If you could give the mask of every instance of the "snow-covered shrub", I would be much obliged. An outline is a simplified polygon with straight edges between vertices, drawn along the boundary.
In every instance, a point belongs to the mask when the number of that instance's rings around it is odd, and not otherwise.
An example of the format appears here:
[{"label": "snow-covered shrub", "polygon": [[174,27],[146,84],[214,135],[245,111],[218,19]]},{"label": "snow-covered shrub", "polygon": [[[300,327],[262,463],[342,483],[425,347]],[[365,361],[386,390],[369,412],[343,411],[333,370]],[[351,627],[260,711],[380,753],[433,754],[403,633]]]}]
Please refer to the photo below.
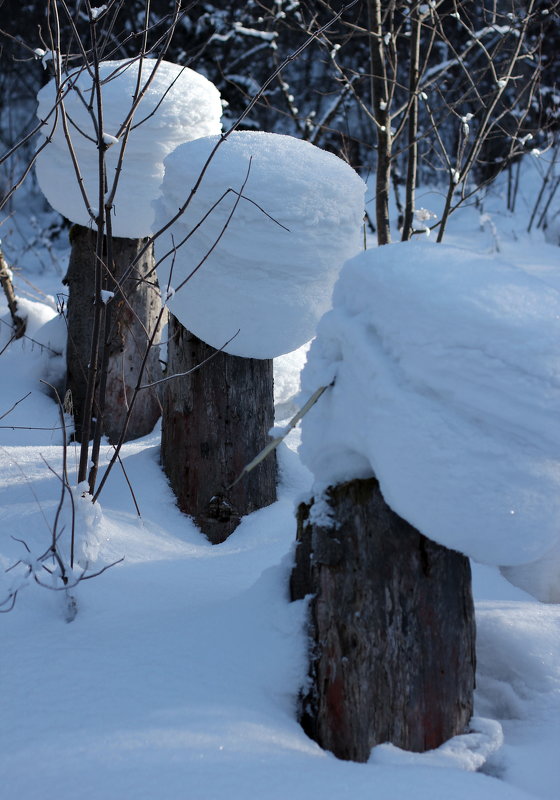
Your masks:
[{"label": "snow-covered shrub", "polygon": [[[178,145],[191,139],[220,132],[221,101],[217,88],[201,74],[180,65],[162,61],[158,66],[145,94],[136,109],[128,138],[111,221],[114,236],[137,239],[153,232],[153,216],[152,201],[157,194],[163,175],[163,159]],[[37,159],[36,170],[40,188],[54,208],[73,222],[83,225],[92,224],[80,191],[64,130],[61,111],[50,113],[57,102],[56,83],[52,80],[38,92],[38,118],[47,121],[42,130],[45,137],[51,139]],[[97,207],[99,174],[96,125],[97,112],[92,76],[87,69],[73,70],[62,82],[62,99],[68,122],[68,129],[91,207]],[[105,61],[100,64],[104,140],[108,147],[106,154],[107,178],[109,191],[113,183],[122,145],[121,127],[130,111],[137,86],[139,67],[141,63],[141,89],[155,70],[156,61]]]},{"label": "snow-covered shrub", "polygon": [[498,259],[439,244],[415,241],[365,252],[346,264],[333,293],[333,308],[320,323],[302,377],[304,392],[335,382],[303,421],[301,456],[320,486],[375,474],[388,505],[428,537],[486,563],[500,565],[528,563],[537,559],[560,542],[560,292],[542,279]]},{"label": "snow-covered shrub", "polygon": [[[184,326],[211,345],[219,349],[239,331],[238,335],[224,348],[228,353],[245,357],[271,358],[296,349],[313,336],[318,319],[328,309],[333,285],[344,261],[360,251],[365,185],[353,169],[336,156],[293,137],[261,132],[241,132],[230,135],[217,149],[186,212],[155,243],[160,285],[179,288],[200,264],[200,268],[172,298],[168,305]],[[183,204],[219,138],[214,136],[195,140],[180,147],[167,157],[161,195],[156,202],[156,226],[163,226]]]}]

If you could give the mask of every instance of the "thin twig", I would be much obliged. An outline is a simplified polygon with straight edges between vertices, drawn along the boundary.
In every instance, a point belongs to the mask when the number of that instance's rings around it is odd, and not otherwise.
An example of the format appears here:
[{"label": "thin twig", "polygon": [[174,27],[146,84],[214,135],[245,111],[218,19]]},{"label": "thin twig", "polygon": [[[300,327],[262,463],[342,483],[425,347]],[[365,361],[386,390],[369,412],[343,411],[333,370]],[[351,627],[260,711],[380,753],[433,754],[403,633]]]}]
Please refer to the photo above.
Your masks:
[{"label": "thin twig", "polygon": [[228,490],[232,489],[238,482],[256,467],[283,442],[288,435],[297,425],[301,420],[317,402],[326,390],[334,385],[334,380],[331,384],[320,387],[316,390],[304,405],[292,418],[285,427],[280,435],[271,440],[255,458],[248,464],[244,467],[242,471],[233,483],[228,487]]},{"label": "thin twig", "polygon": [[240,332],[240,328],[227,342],[226,342],[219,348],[201,362],[190,369],[188,371],[167,376],[152,383],[143,385],[139,387],[139,390],[151,388],[160,385],[177,378],[186,377],[192,374],[207,364],[226,348],[230,342],[234,340]]},{"label": "thin twig", "polygon": [[0,416],[0,420],[4,418],[10,414],[16,407],[28,397],[32,394],[32,392],[28,392],[27,394],[18,400],[12,405],[10,409],[9,409],[1,415]]}]

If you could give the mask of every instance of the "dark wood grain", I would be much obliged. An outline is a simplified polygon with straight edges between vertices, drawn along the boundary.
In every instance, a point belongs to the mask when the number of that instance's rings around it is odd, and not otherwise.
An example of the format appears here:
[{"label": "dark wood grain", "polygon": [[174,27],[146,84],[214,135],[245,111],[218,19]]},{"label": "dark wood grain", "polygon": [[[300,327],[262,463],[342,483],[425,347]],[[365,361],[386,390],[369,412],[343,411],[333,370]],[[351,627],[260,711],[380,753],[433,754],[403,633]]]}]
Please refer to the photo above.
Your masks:
[{"label": "dark wood grain", "polygon": [[217,351],[186,330],[174,317],[170,316],[169,328],[168,375],[186,372],[212,356],[211,360],[191,375],[169,381],[165,385],[163,398],[162,445],[162,463],[181,509],[192,516],[212,543],[221,543],[235,530],[242,516],[274,502],[276,498],[276,462],[274,456],[268,457],[252,472],[232,488],[228,489],[244,468],[269,441],[269,431],[273,424],[274,414],[272,361],[242,358]]},{"label": "dark wood grain", "polygon": [[387,741],[407,750],[422,752],[436,747],[453,736],[464,732],[471,716],[475,675],[475,630],[469,561],[463,555],[436,544],[419,533],[386,505],[376,480],[357,480],[331,488],[326,497],[335,524],[328,528],[312,522],[311,504],[299,507],[296,560],[291,579],[291,599],[312,595],[309,606],[310,656],[310,684],[301,695],[301,721],[307,733],[323,747],[343,759],[366,761],[373,746]]}]

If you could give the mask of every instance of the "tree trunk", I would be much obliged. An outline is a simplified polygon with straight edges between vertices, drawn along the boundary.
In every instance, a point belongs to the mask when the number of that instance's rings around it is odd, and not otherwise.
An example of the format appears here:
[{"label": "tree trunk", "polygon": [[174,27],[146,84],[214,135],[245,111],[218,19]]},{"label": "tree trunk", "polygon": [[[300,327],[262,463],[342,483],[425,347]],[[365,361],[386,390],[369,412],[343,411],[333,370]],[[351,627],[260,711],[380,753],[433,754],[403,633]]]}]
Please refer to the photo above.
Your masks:
[{"label": "tree trunk", "polygon": [[[154,265],[152,250],[146,252],[120,290],[116,288],[115,281],[119,281],[144,244],[144,240],[136,239],[114,238],[112,242],[113,261],[112,276],[106,275],[107,290],[114,292],[114,296],[107,304],[105,312],[111,314],[108,341],[107,383],[103,421],[103,432],[113,442],[118,441],[128,406],[128,400],[135,386],[148,341],[148,334],[156,323],[160,305],[159,291],[152,276],[149,281],[138,284],[138,279],[147,275]],[[68,270],[64,281],[69,287],[67,315],[68,338],[67,355],[67,388],[71,393],[77,441],[81,441],[81,430],[87,378],[87,365],[90,353],[93,312],[95,252],[95,231],[74,224],[71,229],[71,252]],[[151,432],[161,412],[161,405],[156,390],[146,389],[141,392],[136,401],[127,432],[127,439],[138,438]],[[144,380],[148,382],[160,378],[159,347],[154,347],[149,357]],[[155,344],[160,343],[157,335]]]},{"label": "tree trunk", "polygon": [[388,61],[385,50],[383,28],[383,5],[381,0],[368,0],[367,6],[368,20],[371,76],[371,91],[372,113],[376,123],[377,151],[376,174],[376,193],[375,200],[377,237],[378,245],[383,245],[391,242],[389,210],[390,184],[392,157],[392,144],[390,100],[393,91],[394,75],[391,79],[387,71]]},{"label": "tree trunk", "polygon": [[418,157],[418,123],[419,119],[418,98],[418,88],[420,77],[420,54],[422,35],[422,25],[420,11],[417,7],[411,9],[412,31],[410,50],[409,85],[409,98],[410,106],[407,123],[408,135],[406,194],[405,210],[402,233],[402,242],[410,239],[412,235],[415,209],[415,194],[417,177]]},{"label": "tree trunk", "polygon": [[245,466],[266,446],[274,419],[272,360],[249,359],[232,356],[214,349],[187,331],[174,317],[169,315],[168,375],[183,373],[211,358],[208,362],[189,376],[172,379],[164,383],[162,433],[162,462],[181,509],[192,516],[212,543],[222,543],[237,526],[242,516],[274,502],[276,498],[276,464],[274,456],[266,459],[254,470],[233,487],[229,488]]},{"label": "tree trunk", "polygon": [[383,499],[376,479],[352,481],[329,489],[326,496],[327,509],[334,523],[325,528],[325,514],[319,515],[312,504],[299,506],[296,563],[291,576],[291,594],[293,601],[313,594],[309,607],[310,649],[310,683],[301,696],[301,722],[307,733],[323,747],[343,759],[366,762],[374,745],[388,741],[403,749],[421,752],[438,747],[445,740],[464,732],[472,713],[472,702],[475,679],[475,631],[469,560],[464,556],[432,542],[391,511]]}]

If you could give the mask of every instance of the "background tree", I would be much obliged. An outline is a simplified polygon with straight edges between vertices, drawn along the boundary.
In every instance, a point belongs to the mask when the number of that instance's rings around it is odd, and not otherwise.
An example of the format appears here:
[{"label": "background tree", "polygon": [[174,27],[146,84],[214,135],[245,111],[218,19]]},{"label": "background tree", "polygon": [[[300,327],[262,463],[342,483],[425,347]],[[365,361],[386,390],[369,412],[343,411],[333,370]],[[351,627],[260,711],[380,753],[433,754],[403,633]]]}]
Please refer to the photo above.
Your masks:
[{"label": "background tree", "polygon": [[[559,31],[558,3],[505,1],[477,4],[458,2],[380,4],[373,0],[349,3],[341,18],[307,46],[296,62],[288,61],[254,104],[251,100],[276,67],[341,8],[324,2],[227,2],[223,1],[180,3],[180,12],[166,57],[186,65],[193,64],[213,81],[226,101],[225,124],[233,121],[252,104],[240,127],[292,134],[339,153],[366,176],[375,172],[385,188],[375,190],[384,219],[390,188],[395,193],[404,239],[410,235],[414,209],[412,175],[423,185],[444,183],[452,195],[450,210],[530,148],[545,149],[558,125],[557,71],[555,57]],[[159,47],[176,4],[170,0],[156,0],[149,5],[150,27],[144,34],[145,0],[133,0],[116,8],[115,21],[100,39],[101,58],[120,58],[133,55],[144,35],[148,49]],[[38,87],[43,79],[41,63],[33,60],[33,46],[23,46],[18,13],[4,16],[4,55],[14,80],[3,85],[8,93],[21,86]],[[26,20],[41,22],[44,34],[43,2],[26,3]],[[60,20],[63,52],[71,29],[64,13]],[[391,137],[389,174],[378,154],[387,151],[385,137]],[[82,9],[74,22],[81,35],[87,34],[87,21]],[[381,236],[387,239],[387,226],[383,223]],[[508,74],[511,65],[511,80],[500,86]],[[444,231],[443,222],[432,223]],[[414,223],[419,231],[427,226]]]}]

